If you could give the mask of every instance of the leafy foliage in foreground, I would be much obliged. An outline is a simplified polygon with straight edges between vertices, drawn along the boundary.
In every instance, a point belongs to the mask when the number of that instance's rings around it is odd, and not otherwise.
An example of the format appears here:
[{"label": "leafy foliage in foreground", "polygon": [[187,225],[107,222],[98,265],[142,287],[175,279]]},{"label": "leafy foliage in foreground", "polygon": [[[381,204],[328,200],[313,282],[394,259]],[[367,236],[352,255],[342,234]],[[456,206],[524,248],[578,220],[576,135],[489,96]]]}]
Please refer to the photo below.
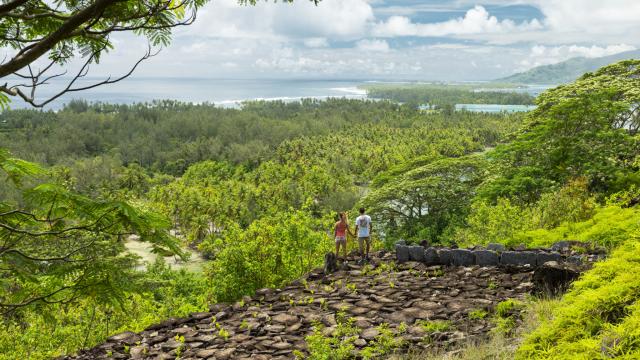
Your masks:
[{"label": "leafy foliage in foreground", "polygon": [[210,284],[202,275],[181,271],[173,271],[161,261],[150,265],[145,272],[138,273],[138,277],[145,280],[136,282],[139,287],[137,292],[128,294],[120,306],[104,305],[91,298],[83,298],[70,303],[35,308],[31,311],[22,311],[5,320],[0,328],[0,359],[21,359],[43,360],[74,352],[80,348],[90,347],[103,341],[112,334],[127,331],[140,331],[149,326],[171,317],[180,317],[196,311],[205,311],[211,301]]},{"label": "leafy foliage in foreground", "polygon": [[41,305],[72,302],[82,297],[91,297],[102,303],[121,301],[126,291],[130,291],[136,275],[133,271],[135,262],[131,256],[119,256],[123,248],[122,237],[132,233],[153,244],[156,250],[182,255],[177,243],[168,233],[169,223],[160,215],[139,210],[122,201],[97,201],[70,191],[59,185],[43,183],[32,186],[21,187],[23,180],[36,180],[32,177],[46,171],[34,164],[11,158],[4,150],[0,155],[0,171],[5,173],[22,194],[21,204],[0,202],[0,286],[0,313],[7,314],[31,305]]}]

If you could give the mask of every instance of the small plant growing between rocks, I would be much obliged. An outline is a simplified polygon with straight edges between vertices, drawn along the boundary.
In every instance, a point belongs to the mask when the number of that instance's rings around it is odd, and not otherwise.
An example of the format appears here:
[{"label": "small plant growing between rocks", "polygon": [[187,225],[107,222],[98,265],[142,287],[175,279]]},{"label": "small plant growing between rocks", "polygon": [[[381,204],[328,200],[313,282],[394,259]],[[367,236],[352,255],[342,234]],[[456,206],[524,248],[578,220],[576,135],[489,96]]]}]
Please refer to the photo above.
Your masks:
[{"label": "small plant growing between rocks", "polygon": [[322,360],[339,360],[353,358],[352,353],[355,349],[354,343],[358,338],[359,329],[354,326],[354,320],[346,317],[344,312],[337,313],[337,326],[332,336],[325,336],[323,333],[323,325],[318,322],[314,324],[313,334],[306,337],[309,350],[309,355],[305,357],[303,354],[296,354],[296,357],[301,359]]},{"label": "small plant growing between rocks", "polygon": [[379,358],[394,351],[396,349],[402,346],[404,340],[399,336],[406,332],[407,327],[405,323],[401,323],[397,328],[395,332],[390,329],[388,324],[385,323],[380,325],[376,328],[379,332],[379,333],[372,342],[361,351],[359,355],[364,359],[370,359]]},{"label": "small plant growing between rocks", "polygon": [[432,277],[439,277],[444,276],[444,271],[441,269],[435,269],[431,274]]},{"label": "small plant growing between rocks", "polygon": [[180,343],[180,345],[175,349],[176,359],[179,359],[185,348],[185,340],[184,336],[178,335],[177,334],[174,338],[176,341]]},{"label": "small plant growing between rocks", "polygon": [[498,286],[497,283],[492,280],[490,281],[489,282],[487,288],[492,290],[497,289]]},{"label": "small plant growing between rocks", "polygon": [[513,313],[520,310],[524,308],[524,304],[518,300],[512,299],[508,299],[501,302],[496,305],[495,310],[496,316],[504,318],[513,315]]},{"label": "small plant growing between rocks", "polygon": [[495,315],[492,321],[495,325],[493,331],[502,334],[510,334],[516,325],[516,320],[520,315],[520,311],[526,306],[521,302],[514,299],[508,299],[497,304],[495,308]]},{"label": "small plant growing between rocks", "polygon": [[357,294],[357,288],[356,284],[350,283],[346,285],[346,288],[351,292],[355,294],[356,292]]},{"label": "small plant growing between rocks", "polygon": [[328,304],[325,298],[321,298],[320,301],[320,305],[323,310],[327,310],[328,308]]},{"label": "small plant growing between rocks", "polygon": [[354,325],[355,319],[347,317],[345,313],[341,311],[337,315],[337,324],[336,329],[331,336],[325,336],[323,333],[324,326],[318,322],[314,323],[314,327],[313,334],[306,337],[309,350],[309,354],[306,355],[299,351],[293,352],[297,359],[326,360],[338,360],[358,358],[367,359],[379,358],[392,352],[403,344],[402,338],[398,336],[406,332],[407,328],[406,324],[402,323],[393,331],[388,324],[382,324],[376,328],[378,334],[368,345],[363,347],[358,353],[354,344],[359,337],[360,329]]},{"label": "small plant growing between rocks", "polygon": [[440,332],[446,331],[452,329],[452,325],[450,321],[436,320],[431,321],[427,320],[419,320],[415,323],[422,327],[425,331],[429,333]]},{"label": "small plant growing between rocks", "polygon": [[469,319],[473,320],[477,320],[484,319],[488,314],[488,312],[482,309],[477,309],[470,311],[468,314]]},{"label": "small plant growing between rocks", "polygon": [[230,333],[225,329],[221,327],[218,333],[218,335],[224,339],[226,341],[230,337]]}]

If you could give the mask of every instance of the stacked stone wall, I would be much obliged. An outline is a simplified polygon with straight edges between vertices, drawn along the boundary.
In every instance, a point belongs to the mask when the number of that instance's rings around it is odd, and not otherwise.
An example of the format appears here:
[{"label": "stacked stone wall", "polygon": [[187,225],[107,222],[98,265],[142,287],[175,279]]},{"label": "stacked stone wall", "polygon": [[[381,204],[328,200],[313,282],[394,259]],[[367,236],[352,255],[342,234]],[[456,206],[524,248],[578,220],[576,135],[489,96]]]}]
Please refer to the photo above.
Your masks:
[{"label": "stacked stone wall", "polygon": [[536,268],[541,266],[548,262],[565,263],[570,263],[578,265],[592,263],[604,257],[603,252],[595,249],[576,250],[570,246],[563,247],[564,242],[557,243],[547,249],[520,250],[508,249],[502,244],[490,244],[484,248],[477,247],[470,249],[426,247],[415,245],[408,245],[403,242],[395,244],[396,259],[400,263],[411,261],[421,262],[427,265],[462,266],[524,266]]}]

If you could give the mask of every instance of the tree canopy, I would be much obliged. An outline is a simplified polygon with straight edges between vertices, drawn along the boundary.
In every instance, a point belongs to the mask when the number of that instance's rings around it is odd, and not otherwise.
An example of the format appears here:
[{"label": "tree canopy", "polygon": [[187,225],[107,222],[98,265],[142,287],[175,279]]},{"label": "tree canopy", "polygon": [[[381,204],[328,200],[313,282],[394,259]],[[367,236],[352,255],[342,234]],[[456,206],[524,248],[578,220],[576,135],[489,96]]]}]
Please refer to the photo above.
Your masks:
[{"label": "tree canopy", "polygon": [[640,60],[628,60],[607,66],[593,73],[588,73],[572,84],[561,85],[542,94],[536,100],[538,107],[527,116],[528,121],[509,144],[500,147],[490,154],[502,167],[501,175],[490,181],[481,191],[485,196],[494,200],[499,196],[515,197],[527,201],[535,201],[546,190],[560,186],[572,178],[586,176],[590,190],[612,193],[639,181],[637,157],[639,153],[638,132],[640,125]]}]

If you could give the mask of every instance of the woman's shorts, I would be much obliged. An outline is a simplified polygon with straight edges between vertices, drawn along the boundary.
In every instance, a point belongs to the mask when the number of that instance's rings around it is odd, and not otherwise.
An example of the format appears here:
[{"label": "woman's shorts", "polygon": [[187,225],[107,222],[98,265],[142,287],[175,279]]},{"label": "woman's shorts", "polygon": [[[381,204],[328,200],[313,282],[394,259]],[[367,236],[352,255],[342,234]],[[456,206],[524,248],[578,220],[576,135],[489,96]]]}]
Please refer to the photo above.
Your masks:
[{"label": "woman's shorts", "polygon": [[344,236],[338,236],[340,237],[336,237],[335,240],[336,244],[341,244],[346,245],[346,237]]}]

